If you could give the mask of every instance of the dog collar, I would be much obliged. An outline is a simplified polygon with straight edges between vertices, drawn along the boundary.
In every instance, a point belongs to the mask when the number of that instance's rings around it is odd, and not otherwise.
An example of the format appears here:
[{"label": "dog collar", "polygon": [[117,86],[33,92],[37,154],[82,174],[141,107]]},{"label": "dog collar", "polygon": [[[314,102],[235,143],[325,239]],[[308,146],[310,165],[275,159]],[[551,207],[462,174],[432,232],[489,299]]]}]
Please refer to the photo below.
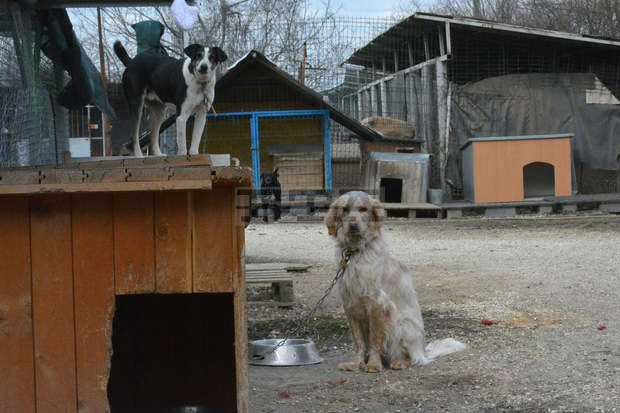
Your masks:
[{"label": "dog collar", "polygon": [[351,259],[349,258],[360,250],[357,249],[353,249],[345,248],[342,250],[342,254],[341,254],[343,259]]}]

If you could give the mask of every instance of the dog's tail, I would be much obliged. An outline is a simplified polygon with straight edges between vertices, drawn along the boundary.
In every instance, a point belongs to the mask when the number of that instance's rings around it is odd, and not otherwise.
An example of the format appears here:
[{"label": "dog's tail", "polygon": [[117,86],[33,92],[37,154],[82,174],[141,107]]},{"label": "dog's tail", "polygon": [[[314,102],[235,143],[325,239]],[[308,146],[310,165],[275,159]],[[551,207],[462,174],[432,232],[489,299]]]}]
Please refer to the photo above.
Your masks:
[{"label": "dog's tail", "polygon": [[114,50],[116,54],[121,61],[127,67],[132,60],[129,56],[125,48],[122,46],[121,42],[117,40],[114,44]]},{"label": "dog's tail", "polygon": [[425,349],[425,355],[429,362],[441,356],[457,352],[467,349],[467,345],[452,338],[445,338],[447,339],[437,340],[433,341],[428,344]]}]

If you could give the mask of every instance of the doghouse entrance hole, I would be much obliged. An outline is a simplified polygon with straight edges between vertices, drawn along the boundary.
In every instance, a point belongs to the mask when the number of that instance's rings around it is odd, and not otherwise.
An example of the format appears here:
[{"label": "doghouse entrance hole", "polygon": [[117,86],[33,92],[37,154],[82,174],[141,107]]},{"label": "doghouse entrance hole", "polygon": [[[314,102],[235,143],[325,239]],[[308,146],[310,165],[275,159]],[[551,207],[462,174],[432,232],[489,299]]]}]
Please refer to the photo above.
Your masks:
[{"label": "doghouse entrance hole", "polygon": [[[380,183],[380,201],[387,203],[402,203],[402,194],[403,180],[395,178],[381,178]],[[393,217],[407,217],[409,213],[405,210],[388,210],[388,216]]]},{"label": "doghouse entrance hole", "polygon": [[234,346],[233,294],[147,294],[143,295],[124,295],[116,297],[116,308],[113,324],[111,371],[108,386],[108,398],[112,413],[148,412],[159,413],[185,411],[189,408],[199,412],[236,412],[236,392]]},{"label": "doghouse entrance hole", "polygon": [[388,178],[381,178],[380,184],[381,194],[381,201],[388,203],[402,203],[402,187],[403,183],[402,179]]},{"label": "doghouse entrance hole", "polygon": [[523,171],[524,197],[527,198],[543,197],[548,196],[555,196],[555,189],[554,166],[548,163],[540,162],[535,162],[524,166]]}]

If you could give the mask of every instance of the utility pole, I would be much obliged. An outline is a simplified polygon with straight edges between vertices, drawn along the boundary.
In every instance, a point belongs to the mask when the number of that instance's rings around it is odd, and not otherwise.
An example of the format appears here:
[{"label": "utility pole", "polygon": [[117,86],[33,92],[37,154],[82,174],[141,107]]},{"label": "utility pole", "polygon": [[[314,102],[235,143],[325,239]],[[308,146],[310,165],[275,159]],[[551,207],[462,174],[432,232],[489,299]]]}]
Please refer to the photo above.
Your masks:
[{"label": "utility pole", "polygon": [[298,76],[298,80],[303,84],[305,84],[305,73],[307,58],[307,45],[305,41],[303,44],[303,58],[301,62],[300,63],[300,67]]}]

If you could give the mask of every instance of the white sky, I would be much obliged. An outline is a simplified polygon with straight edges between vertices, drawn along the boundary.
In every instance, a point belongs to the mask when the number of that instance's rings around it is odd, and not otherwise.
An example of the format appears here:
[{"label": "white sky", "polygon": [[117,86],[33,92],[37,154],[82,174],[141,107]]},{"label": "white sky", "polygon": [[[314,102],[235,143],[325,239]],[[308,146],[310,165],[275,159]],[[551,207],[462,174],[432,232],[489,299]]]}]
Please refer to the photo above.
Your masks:
[{"label": "white sky", "polygon": [[[393,1],[389,0],[333,0],[333,3],[336,8],[340,7],[339,15],[346,16],[372,16],[376,17],[385,16],[389,16],[393,11]],[[317,2],[321,0],[313,0]]]},{"label": "white sky", "polygon": [[[332,7],[339,10],[337,15],[347,17],[390,17],[398,8],[399,3],[406,3],[407,0],[331,0]],[[416,4],[419,4],[422,9],[426,10],[435,3],[435,0],[417,0]],[[326,3],[327,0],[310,0],[310,4],[315,5],[319,8]]]}]

